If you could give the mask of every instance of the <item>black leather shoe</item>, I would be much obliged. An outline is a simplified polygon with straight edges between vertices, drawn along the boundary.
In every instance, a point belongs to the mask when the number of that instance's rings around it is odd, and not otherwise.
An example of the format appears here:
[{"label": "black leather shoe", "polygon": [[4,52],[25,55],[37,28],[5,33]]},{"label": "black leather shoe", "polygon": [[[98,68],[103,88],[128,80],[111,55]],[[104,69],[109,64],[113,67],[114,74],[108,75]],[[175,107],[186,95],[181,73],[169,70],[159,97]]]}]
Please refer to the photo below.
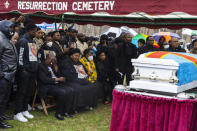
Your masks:
[{"label": "black leather shoe", "polygon": [[1,121],[0,124],[0,128],[4,129],[13,128],[13,126],[9,125],[6,123]]},{"label": "black leather shoe", "polygon": [[64,116],[68,118],[73,118],[73,116],[67,113],[64,113]]},{"label": "black leather shoe", "polygon": [[63,116],[60,114],[55,114],[55,117],[59,120],[65,120]]},{"label": "black leather shoe", "polygon": [[3,120],[12,120],[12,117],[7,116],[3,115],[1,117],[0,115],[0,119]]},{"label": "black leather shoe", "polygon": [[0,123],[5,124],[9,124],[5,121],[0,120],[2,121]]}]

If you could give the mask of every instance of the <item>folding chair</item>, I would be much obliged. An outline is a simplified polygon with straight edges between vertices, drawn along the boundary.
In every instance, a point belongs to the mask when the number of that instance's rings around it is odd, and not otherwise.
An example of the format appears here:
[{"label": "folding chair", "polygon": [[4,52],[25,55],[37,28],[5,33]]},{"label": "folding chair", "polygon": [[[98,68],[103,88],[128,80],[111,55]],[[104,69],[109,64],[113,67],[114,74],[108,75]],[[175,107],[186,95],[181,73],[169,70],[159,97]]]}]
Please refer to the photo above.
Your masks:
[{"label": "folding chair", "polygon": [[[42,97],[41,100],[41,104],[43,108],[46,115],[48,115],[48,113],[47,109],[50,108],[57,106],[56,105],[56,103],[52,103],[51,105],[46,105],[46,103],[44,99]],[[36,100],[38,92],[37,88],[35,91],[35,92],[32,105],[32,108],[35,109],[35,107],[36,107],[40,104],[36,104]],[[46,99],[54,99],[54,97],[52,96],[47,96]]]}]

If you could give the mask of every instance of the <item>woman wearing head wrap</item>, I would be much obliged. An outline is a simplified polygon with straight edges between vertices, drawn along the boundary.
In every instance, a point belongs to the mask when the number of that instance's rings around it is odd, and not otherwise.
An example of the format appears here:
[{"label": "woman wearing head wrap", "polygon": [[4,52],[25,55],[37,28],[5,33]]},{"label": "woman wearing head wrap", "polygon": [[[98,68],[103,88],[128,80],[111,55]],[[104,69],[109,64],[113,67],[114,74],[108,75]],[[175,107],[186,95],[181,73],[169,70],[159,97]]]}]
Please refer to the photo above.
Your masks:
[{"label": "woman wearing head wrap", "polygon": [[74,89],[76,98],[76,100],[74,103],[75,108],[88,107],[91,109],[92,109],[92,107],[96,106],[97,102],[97,98],[95,94],[96,92],[96,91],[93,84],[91,84],[88,80],[88,76],[87,72],[84,67],[79,60],[80,58],[80,51],[78,48],[74,48],[69,50],[69,57],[66,59],[65,59],[63,67],[61,72],[62,72],[67,81],[67,84]]},{"label": "woman wearing head wrap", "polygon": [[93,55],[94,57],[93,51],[89,49],[86,49],[84,52],[84,54],[82,58],[81,57],[80,61],[88,72],[88,79],[91,83],[95,83],[95,82],[97,79],[97,74],[95,64],[93,60]]}]

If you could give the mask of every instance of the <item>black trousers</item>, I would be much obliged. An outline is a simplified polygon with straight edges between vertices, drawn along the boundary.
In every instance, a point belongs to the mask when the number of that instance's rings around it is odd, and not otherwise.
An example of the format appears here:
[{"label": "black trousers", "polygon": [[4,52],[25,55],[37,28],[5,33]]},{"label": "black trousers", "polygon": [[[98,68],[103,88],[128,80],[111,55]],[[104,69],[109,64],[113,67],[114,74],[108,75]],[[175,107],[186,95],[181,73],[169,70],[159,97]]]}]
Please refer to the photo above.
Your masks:
[{"label": "black trousers", "polygon": [[18,86],[18,87],[15,100],[15,110],[14,112],[15,114],[28,110],[28,104],[32,95],[33,95],[35,88],[36,73],[33,73],[29,72],[22,70],[24,71],[21,71],[17,72],[16,78]]},{"label": "black trousers", "polygon": [[112,99],[112,98],[113,84],[110,82],[104,81],[100,81],[101,84],[102,82],[103,99],[103,103],[104,102],[108,99],[106,98],[109,97],[111,101]]},{"label": "black trousers", "polygon": [[65,98],[66,102],[65,100],[66,105],[65,103],[64,113],[71,113],[76,110],[76,106],[75,108],[76,102],[75,104],[76,100],[76,94],[74,89],[68,86],[64,86],[64,89],[66,93],[65,95],[67,96]]},{"label": "black trousers", "polygon": [[58,114],[62,114],[68,112],[66,113],[70,113],[72,107],[73,97],[73,92],[72,88],[66,87],[57,86],[53,85],[54,86],[50,86],[47,91],[47,95],[54,96],[56,99],[56,113]]},{"label": "black trousers", "polygon": [[11,87],[13,85],[7,80],[3,78],[0,78],[0,116],[3,115],[6,107],[7,103],[8,102],[11,91]]},{"label": "black trousers", "polygon": [[131,75],[133,73],[123,73],[122,77],[118,80],[118,84],[123,84],[124,77],[126,74],[126,84],[129,85],[129,82],[132,80]]}]

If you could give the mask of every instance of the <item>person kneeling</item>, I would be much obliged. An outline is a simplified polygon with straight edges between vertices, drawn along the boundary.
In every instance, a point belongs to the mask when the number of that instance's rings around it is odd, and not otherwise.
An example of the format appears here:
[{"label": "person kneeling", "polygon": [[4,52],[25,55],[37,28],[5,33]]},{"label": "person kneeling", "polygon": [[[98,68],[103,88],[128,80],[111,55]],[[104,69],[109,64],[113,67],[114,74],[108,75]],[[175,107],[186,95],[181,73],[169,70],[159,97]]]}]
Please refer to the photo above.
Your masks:
[{"label": "person kneeling", "polygon": [[48,95],[56,97],[56,110],[55,117],[60,120],[64,120],[63,114],[64,115],[67,117],[70,117],[68,113],[68,110],[69,112],[72,105],[72,89],[68,87],[65,87],[64,84],[62,84],[65,80],[65,78],[63,77],[57,77],[58,68],[56,62],[55,56],[52,54],[56,54],[52,51],[47,51],[50,53],[44,53],[45,55],[45,61],[40,63],[38,69],[38,93],[41,98],[45,98]]}]

